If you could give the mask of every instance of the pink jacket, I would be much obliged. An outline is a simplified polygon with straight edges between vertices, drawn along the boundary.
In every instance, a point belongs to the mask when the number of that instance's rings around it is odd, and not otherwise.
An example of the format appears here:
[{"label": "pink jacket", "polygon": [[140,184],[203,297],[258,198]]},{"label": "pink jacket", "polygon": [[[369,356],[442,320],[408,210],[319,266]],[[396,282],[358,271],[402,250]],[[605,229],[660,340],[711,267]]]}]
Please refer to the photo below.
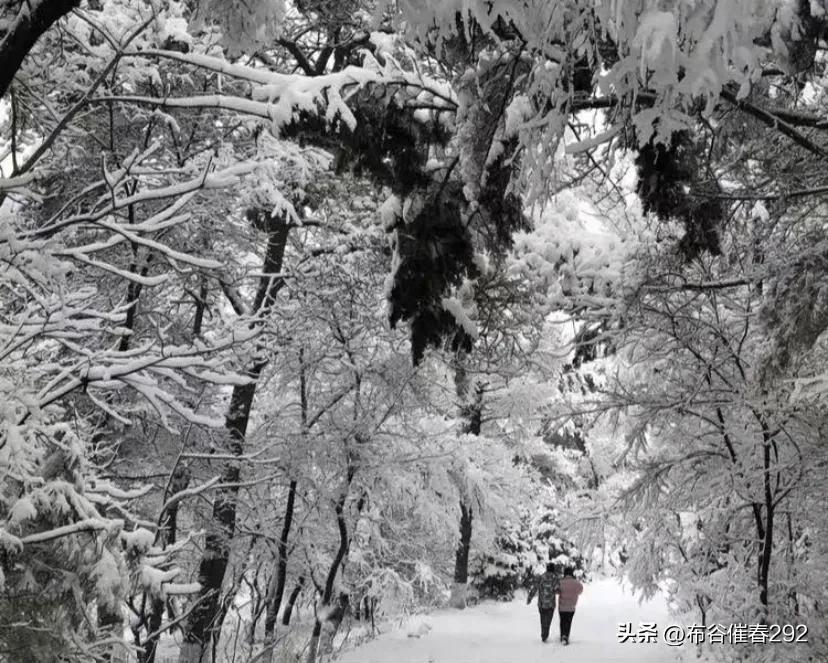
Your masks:
[{"label": "pink jacket", "polygon": [[560,612],[574,612],[575,610],[578,597],[583,591],[583,586],[581,582],[571,577],[563,577],[560,582],[559,604],[558,608]]}]

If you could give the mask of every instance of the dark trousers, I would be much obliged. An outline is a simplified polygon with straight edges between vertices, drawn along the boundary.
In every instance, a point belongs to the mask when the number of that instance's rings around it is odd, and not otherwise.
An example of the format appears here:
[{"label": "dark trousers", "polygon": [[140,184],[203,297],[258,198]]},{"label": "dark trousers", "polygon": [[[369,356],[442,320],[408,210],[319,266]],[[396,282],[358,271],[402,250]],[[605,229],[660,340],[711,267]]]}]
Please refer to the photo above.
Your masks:
[{"label": "dark trousers", "polygon": [[539,609],[541,632],[541,639],[545,642],[548,637],[552,620],[554,615],[555,607],[547,609]]},{"label": "dark trousers", "polygon": [[574,614],[575,611],[569,612],[559,611],[560,621],[560,632],[561,638],[569,639],[570,630]]}]

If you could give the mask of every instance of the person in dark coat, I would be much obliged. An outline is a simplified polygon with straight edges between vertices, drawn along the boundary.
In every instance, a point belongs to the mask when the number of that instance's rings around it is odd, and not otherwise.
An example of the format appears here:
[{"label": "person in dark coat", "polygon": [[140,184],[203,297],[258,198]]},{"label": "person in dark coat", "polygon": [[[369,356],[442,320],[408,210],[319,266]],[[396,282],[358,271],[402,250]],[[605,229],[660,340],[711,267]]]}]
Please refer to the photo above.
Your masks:
[{"label": "person in dark coat", "polygon": [[574,569],[571,567],[567,567],[559,584],[559,608],[560,630],[561,642],[568,645],[571,626],[578,598],[583,591],[583,584],[574,578]]},{"label": "person in dark coat", "polygon": [[527,598],[527,605],[529,605],[536,594],[538,597],[538,608],[540,617],[541,631],[541,638],[544,643],[547,640],[556,604],[556,596],[559,592],[560,580],[555,571],[554,563],[548,563],[545,572],[532,587]]}]

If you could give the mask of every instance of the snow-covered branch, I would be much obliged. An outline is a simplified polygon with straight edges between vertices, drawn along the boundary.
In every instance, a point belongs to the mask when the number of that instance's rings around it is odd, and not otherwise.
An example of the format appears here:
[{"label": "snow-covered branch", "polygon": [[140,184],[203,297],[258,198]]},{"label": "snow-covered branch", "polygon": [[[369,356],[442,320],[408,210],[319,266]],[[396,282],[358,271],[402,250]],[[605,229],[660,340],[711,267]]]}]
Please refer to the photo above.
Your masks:
[{"label": "snow-covered branch", "polygon": [[23,544],[28,544],[41,543],[70,535],[88,531],[110,531],[123,527],[123,521],[117,520],[106,520],[91,518],[85,520],[76,522],[72,524],[25,536],[20,539]]}]

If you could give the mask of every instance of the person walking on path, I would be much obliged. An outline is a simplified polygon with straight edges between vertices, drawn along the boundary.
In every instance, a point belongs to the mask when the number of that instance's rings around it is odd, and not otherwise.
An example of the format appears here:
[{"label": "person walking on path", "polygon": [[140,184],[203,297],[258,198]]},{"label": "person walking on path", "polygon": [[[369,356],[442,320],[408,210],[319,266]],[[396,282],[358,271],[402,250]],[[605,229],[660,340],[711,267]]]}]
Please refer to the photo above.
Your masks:
[{"label": "person walking on path", "polygon": [[574,578],[574,569],[571,567],[566,567],[563,576],[559,583],[559,609],[560,631],[561,642],[566,645],[569,643],[569,638],[571,626],[578,598],[583,591],[583,584]]},{"label": "person walking on path", "polygon": [[559,591],[560,587],[560,580],[555,571],[554,563],[548,563],[545,572],[532,587],[527,598],[527,605],[529,605],[536,593],[538,597],[538,608],[540,616],[541,632],[541,638],[544,643],[547,640],[556,604],[556,595]]}]

